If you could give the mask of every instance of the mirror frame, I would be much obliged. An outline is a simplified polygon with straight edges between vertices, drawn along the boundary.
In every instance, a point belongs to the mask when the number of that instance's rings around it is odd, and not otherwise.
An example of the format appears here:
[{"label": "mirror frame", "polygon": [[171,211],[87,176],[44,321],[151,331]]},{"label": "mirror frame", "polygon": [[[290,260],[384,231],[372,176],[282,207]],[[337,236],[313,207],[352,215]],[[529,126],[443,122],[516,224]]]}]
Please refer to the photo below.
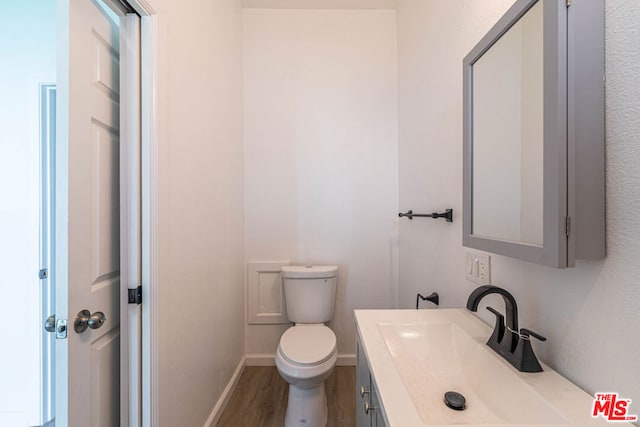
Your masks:
[{"label": "mirror frame", "polygon": [[[463,109],[463,246],[482,250],[548,266],[563,268],[568,267],[568,202],[567,146],[568,142],[567,79],[567,7],[564,2],[556,0],[518,0],[479,42],[463,60],[463,92],[464,96]],[[544,60],[543,129],[543,242],[541,246],[477,236],[473,234],[473,65],[485,53],[534,5],[543,1],[543,56]]]}]

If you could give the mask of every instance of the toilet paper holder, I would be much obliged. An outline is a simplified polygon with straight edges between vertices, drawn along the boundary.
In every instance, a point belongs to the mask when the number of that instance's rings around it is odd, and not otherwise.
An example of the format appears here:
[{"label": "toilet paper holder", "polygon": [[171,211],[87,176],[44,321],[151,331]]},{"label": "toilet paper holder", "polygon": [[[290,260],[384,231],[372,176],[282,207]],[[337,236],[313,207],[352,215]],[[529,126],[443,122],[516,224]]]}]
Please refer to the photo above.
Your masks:
[{"label": "toilet paper holder", "polygon": [[437,292],[433,292],[433,293],[425,297],[419,293],[417,294],[416,299],[416,309],[420,308],[419,307],[419,303],[421,299],[424,301],[429,301],[436,305],[437,307],[439,304],[439,295]]}]

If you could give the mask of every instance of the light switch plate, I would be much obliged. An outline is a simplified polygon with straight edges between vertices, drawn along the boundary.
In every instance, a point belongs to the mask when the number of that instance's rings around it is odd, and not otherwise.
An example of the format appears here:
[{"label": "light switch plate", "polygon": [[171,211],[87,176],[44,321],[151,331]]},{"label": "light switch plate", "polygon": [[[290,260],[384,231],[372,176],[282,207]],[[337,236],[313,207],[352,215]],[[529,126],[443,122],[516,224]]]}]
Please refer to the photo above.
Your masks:
[{"label": "light switch plate", "polygon": [[465,252],[465,278],[480,285],[491,285],[490,264],[490,255],[476,252]]}]

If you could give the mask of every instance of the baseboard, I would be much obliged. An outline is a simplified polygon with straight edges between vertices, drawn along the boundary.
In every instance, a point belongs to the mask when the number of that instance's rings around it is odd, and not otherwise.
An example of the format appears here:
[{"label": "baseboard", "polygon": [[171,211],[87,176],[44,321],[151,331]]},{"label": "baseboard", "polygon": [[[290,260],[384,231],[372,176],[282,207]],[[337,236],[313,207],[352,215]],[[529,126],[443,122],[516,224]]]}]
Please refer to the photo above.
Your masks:
[{"label": "baseboard", "polygon": [[246,362],[246,366],[275,366],[275,354],[246,354],[245,357]]},{"label": "baseboard", "polygon": [[221,395],[204,425],[206,427],[212,427],[217,424],[237,385],[246,364],[246,357],[243,357],[236,368],[229,382],[223,391],[222,395]]},{"label": "baseboard", "polygon": [[337,359],[336,366],[356,366],[356,358],[355,354],[339,354]]},{"label": "baseboard", "polygon": [[[245,356],[246,362],[246,366],[275,366],[275,354],[248,354]],[[339,354],[337,359],[336,366],[356,366],[356,359],[355,354]]]}]

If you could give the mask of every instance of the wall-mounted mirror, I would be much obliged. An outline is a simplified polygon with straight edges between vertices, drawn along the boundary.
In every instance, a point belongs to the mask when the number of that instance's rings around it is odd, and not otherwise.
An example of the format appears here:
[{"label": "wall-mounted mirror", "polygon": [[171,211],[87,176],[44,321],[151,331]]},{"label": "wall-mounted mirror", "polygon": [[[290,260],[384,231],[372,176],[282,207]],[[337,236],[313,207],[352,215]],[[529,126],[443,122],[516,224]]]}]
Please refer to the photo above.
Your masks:
[{"label": "wall-mounted mirror", "polygon": [[[603,6],[579,5],[568,7],[559,0],[518,0],[464,60],[464,245],[537,263],[557,267],[572,266],[575,258],[598,258],[604,256],[604,111],[602,78],[604,54]],[[588,195],[581,181],[583,174],[597,175],[595,186]],[[575,104],[579,100],[590,104],[588,108]],[[572,220],[578,235],[570,233]],[[594,50],[586,51],[591,42]]]},{"label": "wall-mounted mirror", "polygon": [[543,242],[543,106],[543,2],[537,2],[482,55],[473,65],[472,107],[473,163],[473,235],[541,246]]}]

